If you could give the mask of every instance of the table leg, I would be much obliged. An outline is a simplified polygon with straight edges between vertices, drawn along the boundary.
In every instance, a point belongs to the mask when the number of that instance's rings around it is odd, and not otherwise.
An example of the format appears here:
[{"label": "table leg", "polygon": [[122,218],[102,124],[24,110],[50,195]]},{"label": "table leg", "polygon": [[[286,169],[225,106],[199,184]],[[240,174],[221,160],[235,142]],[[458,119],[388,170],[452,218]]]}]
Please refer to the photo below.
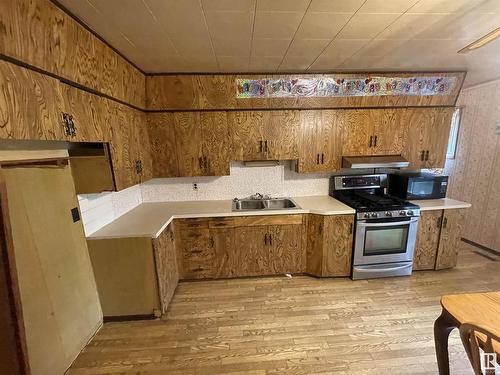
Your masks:
[{"label": "table leg", "polygon": [[449,375],[449,365],[448,342],[449,335],[453,329],[458,327],[456,322],[444,309],[441,315],[437,318],[434,324],[434,337],[436,354],[439,372],[439,375]]}]

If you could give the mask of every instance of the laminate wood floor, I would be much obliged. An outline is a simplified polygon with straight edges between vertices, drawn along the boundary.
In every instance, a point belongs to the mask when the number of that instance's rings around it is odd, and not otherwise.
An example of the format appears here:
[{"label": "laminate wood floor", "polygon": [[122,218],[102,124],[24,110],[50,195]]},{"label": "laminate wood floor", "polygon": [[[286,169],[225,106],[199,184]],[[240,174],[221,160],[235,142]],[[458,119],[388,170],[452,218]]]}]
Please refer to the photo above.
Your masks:
[{"label": "laminate wood floor", "polygon": [[[102,329],[75,361],[68,374],[134,374],[138,375],[213,374],[379,374],[437,374],[433,340],[433,323],[441,311],[439,301],[443,294],[467,292],[500,290],[500,264],[475,253],[472,246],[462,243],[458,267],[452,270],[416,272],[410,277],[357,281],[346,279],[320,279],[304,276],[289,278],[279,277],[193,282],[184,282],[179,285],[165,320],[105,324]],[[467,359],[456,330],[450,337],[450,355],[452,374],[473,374]]]}]

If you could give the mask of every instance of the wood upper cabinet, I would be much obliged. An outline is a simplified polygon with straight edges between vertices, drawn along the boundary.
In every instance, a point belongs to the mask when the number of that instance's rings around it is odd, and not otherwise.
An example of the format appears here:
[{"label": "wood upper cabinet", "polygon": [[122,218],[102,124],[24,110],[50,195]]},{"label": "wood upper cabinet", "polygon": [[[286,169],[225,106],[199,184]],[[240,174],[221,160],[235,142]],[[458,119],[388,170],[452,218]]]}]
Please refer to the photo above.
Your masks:
[{"label": "wood upper cabinet", "polygon": [[430,270],[434,269],[436,261],[436,257],[440,239],[441,225],[443,210],[434,210],[432,211],[421,211],[421,215],[419,220],[418,227],[417,238],[415,248],[414,257],[413,270]]},{"label": "wood upper cabinet", "polygon": [[426,270],[451,268],[456,266],[459,246],[462,230],[464,209],[447,209],[445,210],[434,210],[421,212],[414,255],[413,270]]},{"label": "wood upper cabinet", "polygon": [[233,147],[233,159],[238,160],[281,160],[296,159],[298,156],[298,140],[300,128],[300,120],[299,111],[236,111],[228,113]]},{"label": "wood upper cabinet", "polygon": [[405,109],[360,109],[356,110],[350,110],[338,111],[339,119],[342,129],[342,156],[348,156],[381,155],[400,155],[405,148],[408,138],[408,128],[405,119]]},{"label": "wood upper cabinet", "polygon": [[0,61],[0,139],[46,140],[64,140],[64,133],[60,115],[62,103],[62,99],[58,80],[35,72],[4,61]]},{"label": "wood upper cabinet", "polygon": [[314,275],[323,277],[342,276],[349,276],[351,273],[353,237],[354,215],[335,215],[331,216],[313,215],[309,215],[307,236],[308,240],[307,257],[307,272]]},{"label": "wood upper cabinet", "polygon": [[435,268],[436,270],[456,267],[457,261],[458,253],[464,219],[464,209],[454,209],[452,210],[444,210],[441,228],[441,234],[437,255]]},{"label": "wood upper cabinet", "polygon": [[175,134],[177,153],[179,176],[207,176],[228,175],[231,150],[231,144],[226,114],[225,112],[208,112],[204,113],[196,112],[179,112],[174,114]]},{"label": "wood upper cabinet", "polygon": [[454,108],[415,108],[406,111],[405,122],[408,122],[408,140],[407,147],[403,154],[410,162],[411,168],[443,168],[446,160],[446,153]]},{"label": "wood upper cabinet", "polygon": [[338,111],[328,110],[321,111],[309,110],[300,112],[300,133],[299,160],[296,166],[297,172],[307,173],[310,172],[325,172],[339,170],[341,166],[341,151],[340,128],[337,116]]},{"label": "wood upper cabinet", "polygon": [[174,121],[172,113],[146,113],[147,120],[147,124],[152,160],[152,176],[156,178],[175,177],[179,175],[175,134]]},{"label": "wood upper cabinet", "polygon": [[63,83],[60,84],[63,101],[63,105],[60,115],[62,120],[62,115],[71,116],[72,128],[66,129],[65,134],[65,139],[76,142],[100,142],[107,141],[110,137],[110,132],[109,123],[111,122],[110,115],[110,108],[111,104],[109,100],[104,98],[73,87]]}]

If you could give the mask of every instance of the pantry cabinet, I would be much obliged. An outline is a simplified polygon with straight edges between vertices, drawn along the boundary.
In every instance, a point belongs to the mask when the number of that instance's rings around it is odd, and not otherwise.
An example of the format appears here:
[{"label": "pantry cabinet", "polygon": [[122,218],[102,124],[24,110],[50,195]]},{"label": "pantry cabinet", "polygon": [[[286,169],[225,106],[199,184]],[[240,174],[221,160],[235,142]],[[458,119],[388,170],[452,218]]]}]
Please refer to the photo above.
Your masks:
[{"label": "pantry cabinet", "polygon": [[228,113],[233,149],[233,160],[289,160],[298,158],[298,145],[300,129],[300,120],[299,111],[237,111]]},{"label": "pantry cabinet", "polygon": [[350,276],[351,272],[354,220],[354,215],[337,215],[327,216],[311,214],[308,217],[308,223],[307,236],[308,240],[307,251],[307,273],[317,276],[323,277]]},{"label": "pantry cabinet", "polygon": [[175,134],[179,176],[210,176],[229,175],[229,168],[231,149],[231,144],[227,120],[226,112],[208,112],[204,113],[196,112],[180,112],[174,114]]},{"label": "pantry cabinet", "polygon": [[400,155],[405,148],[408,141],[408,127],[404,119],[406,109],[360,109],[356,110],[341,110],[337,111],[342,129],[342,156]]},{"label": "pantry cabinet", "polygon": [[446,160],[446,153],[454,108],[414,108],[406,112],[405,121],[408,125],[408,139],[407,146],[403,152],[403,156],[410,160],[410,168],[443,168]]},{"label": "pantry cabinet", "polygon": [[422,211],[419,223],[414,256],[413,270],[426,270],[452,268],[456,266],[459,246],[464,218],[463,215],[464,209],[448,209],[444,210],[440,210]]},{"label": "pantry cabinet", "polygon": [[296,165],[296,171],[300,173],[323,172],[329,172],[341,169],[341,154],[340,123],[337,115],[337,111],[328,110],[316,111],[311,109],[306,111],[301,111],[300,116],[301,127],[299,143],[299,159]]}]

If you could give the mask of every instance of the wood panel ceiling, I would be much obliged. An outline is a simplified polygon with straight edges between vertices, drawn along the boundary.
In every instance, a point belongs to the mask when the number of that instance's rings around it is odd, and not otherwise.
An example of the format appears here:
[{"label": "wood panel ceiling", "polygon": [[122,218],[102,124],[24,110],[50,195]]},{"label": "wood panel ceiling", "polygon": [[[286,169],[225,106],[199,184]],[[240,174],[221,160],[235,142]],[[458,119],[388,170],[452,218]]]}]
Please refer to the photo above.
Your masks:
[{"label": "wood panel ceiling", "polygon": [[500,78],[500,39],[468,54],[457,54],[458,50],[487,33],[500,26],[500,0],[79,0],[59,0],[59,2],[144,71],[149,73],[196,72],[316,72],[340,70],[453,70],[464,69],[469,72],[465,86]]}]

